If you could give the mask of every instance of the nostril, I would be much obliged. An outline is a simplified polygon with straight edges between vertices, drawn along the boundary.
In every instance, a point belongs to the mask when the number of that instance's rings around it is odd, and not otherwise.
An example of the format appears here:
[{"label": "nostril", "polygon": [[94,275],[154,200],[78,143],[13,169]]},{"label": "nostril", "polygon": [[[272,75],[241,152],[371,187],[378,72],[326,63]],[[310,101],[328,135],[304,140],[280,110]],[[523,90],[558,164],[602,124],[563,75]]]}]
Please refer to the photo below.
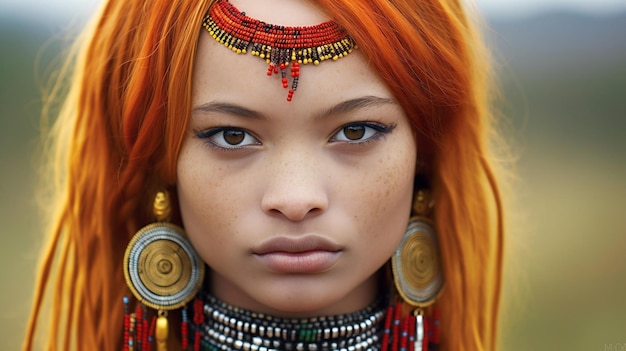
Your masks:
[{"label": "nostril", "polygon": [[273,216],[281,216],[291,221],[297,222],[312,217],[316,216],[324,212],[327,207],[327,201],[325,196],[311,196],[311,194],[305,195],[307,194],[291,194],[288,196],[274,196],[268,195],[263,199],[262,208],[264,212]]}]

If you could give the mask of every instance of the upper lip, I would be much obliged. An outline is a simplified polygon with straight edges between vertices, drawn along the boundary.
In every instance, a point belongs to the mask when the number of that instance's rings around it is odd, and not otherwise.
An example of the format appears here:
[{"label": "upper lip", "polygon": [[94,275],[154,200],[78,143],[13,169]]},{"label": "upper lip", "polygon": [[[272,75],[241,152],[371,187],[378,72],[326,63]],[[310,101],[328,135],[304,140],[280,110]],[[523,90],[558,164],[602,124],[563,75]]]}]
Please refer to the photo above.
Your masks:
[{"label": "upper lip", "polygon": [[308,234],[301,236],[276,236],[265,240],[258,246],[253,249],[253,254],[260,255],[282,252],[287,253],[300,253],[314,251],[327,251],[336,252],[342,250],[341,246],[326,238],[315,234]]}]

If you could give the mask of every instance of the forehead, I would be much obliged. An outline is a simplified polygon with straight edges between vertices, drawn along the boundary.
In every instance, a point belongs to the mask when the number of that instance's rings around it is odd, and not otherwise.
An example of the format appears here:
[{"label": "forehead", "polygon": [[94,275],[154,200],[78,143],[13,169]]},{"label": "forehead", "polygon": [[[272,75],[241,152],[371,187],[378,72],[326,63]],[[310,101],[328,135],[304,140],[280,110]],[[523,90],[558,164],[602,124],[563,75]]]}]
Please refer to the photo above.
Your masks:
[{"label": "forehead", "polygon": [[[227,100],[233,102],[243,102],[257,106],[269,103],[291,109],[296,108],[306,108],[310,104],[328,103],[337,102],[366,95],[376,95],[389,98],[393,98],[374,70],[369,66],[365,57],[356,49],[347,56],[334,61],[330,60],[324,61],[317,65],[310,64],[301,66],[298,86],[292,102],[286,103],[287,89],[283,88],[280,75],[267,76],[268,66],[265,60],[250,54],[237,54],[216,41],[204,28],[199,39],[198,48],[195,60],[193,80],[193,104],[197,105],[216,100]],[[247,16],[258,18],[269,23],[270,17],[275,21],[283,21],[274,24],[297,26],[306,26],[318,24],[329,19],[323,13],[308,2],[300,1],[278,1],[282,3],[289,3],[291,11],[270,11],[273,15],[269,16],[266,11],[258,7],[266,1],[253,1],[254,6],[246,6],[246,0],[232,2],[240,11],[245,11]],[[288,17],[289,13],[295,11],[299,15]],[[291,73],[288,68],[285,73]],[[299,5],[300,11],[295,10]]]}]

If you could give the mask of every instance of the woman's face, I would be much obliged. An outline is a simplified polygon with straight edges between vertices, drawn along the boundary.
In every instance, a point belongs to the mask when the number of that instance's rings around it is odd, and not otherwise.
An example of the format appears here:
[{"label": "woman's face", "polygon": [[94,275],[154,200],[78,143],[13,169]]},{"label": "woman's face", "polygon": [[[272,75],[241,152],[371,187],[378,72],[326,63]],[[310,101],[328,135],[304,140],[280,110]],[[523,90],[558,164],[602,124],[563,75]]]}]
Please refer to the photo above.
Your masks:
[{"label": "woman's face", "polygon": [[[212,293],[229,303],[250,309],[282,316],[302,316],[353,312],[372,302],[378,290],[376,273],[393,253],[406,227],[410,211],[416,156],[416,146],[408,119],[391,94],[358,50],[338,61],[302,66],[299,85],[292,102],[286,102],[287,91],[276,76],[268,77],[266,61],[250,55],[238,55],[218,44],[206,31],[200,35],[193,79],[192,110],[189,126],[178,161],[178,194],[184,226],[195,248],[211,269],[209,276]],[[305,1],[281,2],[281,11],[276,11],[266,2],[241,0],[232,3],[248,15],[268,22],[289,25],[314,25],[328,19]]]}]

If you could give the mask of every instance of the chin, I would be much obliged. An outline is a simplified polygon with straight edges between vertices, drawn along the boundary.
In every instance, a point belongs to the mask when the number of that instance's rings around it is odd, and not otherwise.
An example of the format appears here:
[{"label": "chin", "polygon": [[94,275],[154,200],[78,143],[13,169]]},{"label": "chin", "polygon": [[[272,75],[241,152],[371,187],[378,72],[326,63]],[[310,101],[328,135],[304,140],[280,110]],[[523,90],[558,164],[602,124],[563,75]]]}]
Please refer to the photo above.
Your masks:
[{"label": "chin", "polygon": [[263,312],[282,317],[308,317],[352,313],[367,306],[375,300],[376,295],[364,290],[339,284],[322,284],[318,280],[314,282],[295,279],[294,281],[269,284],[262,291],[258,288],[253,291],[251,295],[258,304],[267,308]]}]

